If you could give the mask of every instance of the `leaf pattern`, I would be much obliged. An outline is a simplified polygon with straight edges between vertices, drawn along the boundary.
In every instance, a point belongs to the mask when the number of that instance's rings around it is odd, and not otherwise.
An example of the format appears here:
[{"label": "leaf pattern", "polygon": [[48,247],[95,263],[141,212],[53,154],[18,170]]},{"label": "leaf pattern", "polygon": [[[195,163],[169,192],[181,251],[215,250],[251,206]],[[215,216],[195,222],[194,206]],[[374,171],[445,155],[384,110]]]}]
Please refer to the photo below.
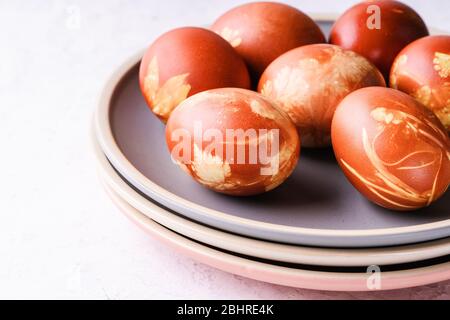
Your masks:
[{"label": "leaf pattern", "polygon": [[147,69],[147,73],[144,80],[144,90],[153,112],[159,116],[164,120],[167,120],[170,114],[181,102],[187,98],[191,87],[186,81],[189,73],[174,76],[170,78],[161,86],[160,85],[158,61],[155,55],[152,59]]},{"label": "leaf pattern", "polygon": [[435,52],[435,56],[433,60],[434,68],[438,73],[441,78],[446,78],[450,76],[450,55],[445,53]]},{"label": "leaf pattern", "polygon": [[450,129],[450,82],[445,82],[442,86],[433,88],[427,85],[421,86],[415,91],[411,93],[411,96],[432,110],[442,123],[448,132]]},{"label": "leaf pattern", "polygon": [[399,67],[407,63],[408,59],[408,57],[406,54],[402,54],[402,55],[395,59],[394,63],[393,63],[390,81],[390,84],[392,88],[396,89],[398,88],[397,84],[397,80],[399,73]]},{"label": "leaf pattern", "polygon": [[219,35],[231,44],[234,48],[238,47],[241,43],[242,42],[242,38],[239,37],[239,30],[233,30],[227,27],[226,27],[224,28],[223,28]]},{"label": "leaf pattern", "polygon": [[420,87],[417,90],[411,94],[413,98],[420,102],[426,106],[430,106],[430,104],[432,96],[432,92],[431,88],[427,85],[425,85]]},{"label": "leaf pattern", "polygon": [[[362,182],[373,193],[385,201],[395,206],[410,209],[418,208],[424,205],[429,205],[436,197],[436,188],[440,170],[444,161],[450,160],[450,152],[446,151],[442,142],[435,137],[436,133],[441,137],[445,137],[445,134],[436,126],[426,119],[422,121],[416,117],[407,113],[397,110],[380,107],[376,107],[370,114],[372,118],[378,122],[379,126],[379,131],[370,142],[365,128],[362,129],[362,141],[364,150],[375,172],[374,175],[377,179],[371,179],[361,174],[357,170],[344,160],[340,158],[340,161],[347,170]],[[425,142],[428,147],[422,150],[415,151],[394,162],[387,162],[380,158],[376,148],[378,138],[385,134],[388,127],[397,130],[405,130],[409,131],[419,139]],[[437,169],[431,188],[421,193],[397,177],[391,170],[397,170],[401,171],[422,169],[434,165]],[[419,163],[412,165],[402,165],[418,154],[427,154],[433,160],[423,163]],[[412,204],[406,204],[401,201],[405,201]]]},{"label": "leaf pattern", "polygon": [[202,150],[194,143],[194,160],[191,165],[191,168],[198,178],[198,181],[207,186],[213,187],[220,190],[221,189],[225,190],[232,187],[232,185],[227,184],[227,179],[231,174],[231,169],[229,163],[221,158],[220,156],[213,155]]},{"label": "leaf pattern", "polygon": [[350,91],[359,87],[361,82],[373,69],[372,65],[364,58],[350,51],[344,50],[335,46],[320,49],[322,58],[303,57],[298,59],[295,63],[282,66],[274,77],[264,82],[261,89],[261,94],[273,100],[290,116],[302,135],[302,145],[309,146],[328,145],[330,141],[329,129],[323,129],[331,127],[331,120],[337,105]]}]

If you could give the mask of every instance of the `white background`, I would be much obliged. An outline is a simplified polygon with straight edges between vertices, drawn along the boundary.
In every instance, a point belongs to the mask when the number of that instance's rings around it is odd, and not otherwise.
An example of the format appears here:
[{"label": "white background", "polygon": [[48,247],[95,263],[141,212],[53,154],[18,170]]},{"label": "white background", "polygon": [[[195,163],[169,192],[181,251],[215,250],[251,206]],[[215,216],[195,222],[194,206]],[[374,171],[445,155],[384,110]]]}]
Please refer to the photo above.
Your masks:
[{"label": "white background", "polygon": [[[208,24],[224,11],[243,1],[181,1],[117,1],[12,1],[0,0],[0,288],[0,298],[93,298],[104,299],[157,298],[270,299],[311,298],[433,298],[450,299],[450,282],[407,290],[370,293],[330,293],[281,287],[246,279],[216,270],[179,255],[153,240],[123,217],[106,196],[97,178],[88,136],[90,119],[100,90],[108,77],[123,60],[148,45],[152,38],[166,30],[179,26]],[[450,31],[449,0],[424,1],[406,1],[421,14],[427,23]],[[288,1],[306,12],[341,12],[356,1],[334,1]],[[80,12],[80,23],[78,28],[73,13]]]}]

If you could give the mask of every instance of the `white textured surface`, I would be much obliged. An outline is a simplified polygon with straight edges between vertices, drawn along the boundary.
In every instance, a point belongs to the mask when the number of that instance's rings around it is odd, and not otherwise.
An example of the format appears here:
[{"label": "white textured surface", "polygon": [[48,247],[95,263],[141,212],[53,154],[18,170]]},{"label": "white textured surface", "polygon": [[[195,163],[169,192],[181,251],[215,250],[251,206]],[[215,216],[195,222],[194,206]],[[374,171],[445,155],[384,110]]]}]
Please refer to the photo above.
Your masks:
[{"label": "white textured surface", "polygon": [[[0,144],[1,148],[0,205],[0,298],[97,298],[101,299],[154,298],[274,299],[381,298],[429,298],[450,299],[450,281],[408,290],[365,293],[331,293],[287,288],[245,279],[218,271],[179,255],[154,241],[126,220],[105,195],[97,178],[88,140],[89,123],[100,89],[113,69],[126,58],[147,45],[152,38],[165,30],[182,25],[203,25],[211,21],[223,11],[242,1],[152,1],[34,1],[0,1]],[[450,31],[449,8],[448,0],[424,1],[407,1],[420,12],[428,24]],[[302,0],[301,9],[308,12],[340,12],[356,1],[336,1]],[[77,11],[81,16],[77,27]]]}]

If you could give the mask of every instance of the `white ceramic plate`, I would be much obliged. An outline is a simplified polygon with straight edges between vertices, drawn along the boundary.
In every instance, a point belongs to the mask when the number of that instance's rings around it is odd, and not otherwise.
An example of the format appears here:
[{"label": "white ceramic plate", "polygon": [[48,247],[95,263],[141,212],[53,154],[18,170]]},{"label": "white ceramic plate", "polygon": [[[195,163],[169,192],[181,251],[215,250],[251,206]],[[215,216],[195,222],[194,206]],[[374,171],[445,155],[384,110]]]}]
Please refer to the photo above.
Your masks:
[{"label": "white ceramic plate", "polygon": [[164,126],[148,109],[140,93],[137,78],[137,65],[143,52],[139,52],[120,66],[105,87],[95,117],[96,134],[103,150],[116,169],[136,188],[164,206],[188,218],[216,228],[254,238],[294,244],[333,247],[370,247],[409,244],[438,239],[450,236],[450,198],[448,193],[430,207],[415,212],[401,213],[386,210],[369,203],[350,185],[335,162],[331,150],[303,150],[298,167],[290,178],[279,188],[260,196],[244,198],[235,198],[217,194],[201,187],[172,163],[165,144]]},{"label": "white ceramic plate", "polygon": [[301,288],[338,291],[366,291],[373,290],[375,282],[379,284],[379,290],[390,290],[418,286],[443,281],[450,279],[450,261],[394,271],[382,271],[376,277],[371,273],[358,272],[318,271],[272,264],[234,255],[206,246],[182,236],[158,224],[135,209],[106,187],[108,193],[113,201],[126,216],[148,233],[197,261],[230,273],[261,281],[282,285]]},{"label": "white ceramic plate", "polygon": [[289,245],[248,238],[214,229],[194,222],[180,216],[174,212],[169,211],[133,189],[115,170],[101,150],[94,135],[92,141],[100,175],[105,185],[126,202],[146,216],[169,229],[199,242],[232,252],[259,258],[291,263],[326,266],[360,266],[397,264],[424,260],[439,257],[450,254],[450,238],[413,245],[382,248],[351,249],[320,248]]}]

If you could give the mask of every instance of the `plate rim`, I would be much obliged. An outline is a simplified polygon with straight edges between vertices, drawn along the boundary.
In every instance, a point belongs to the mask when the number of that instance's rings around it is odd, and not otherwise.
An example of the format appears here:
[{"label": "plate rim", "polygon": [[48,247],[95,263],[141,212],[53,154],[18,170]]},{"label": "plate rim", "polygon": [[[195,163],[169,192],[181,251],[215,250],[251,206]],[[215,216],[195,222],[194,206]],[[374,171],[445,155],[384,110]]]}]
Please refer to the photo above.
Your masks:
[{"label": "plate rim", "polygon": [[380,274],[382,287],[377,290],[371,290],[367,285],[369,277],[369,273],[317,271],[273,265],[269,263],[257,261],[233,255],[201,244],[193,241],[168,229],[149,218],[135,209],[124,200],[114,196],[105,189],[111,199],[119,210],[142,229],[182,252],[185,255],[195,260],[220,270],[248,278],[269,283],[299,288],[332,291],[382,291],[414,287],[444,281],[450,279],[450,262],[446,262],[429,266],[395,271],[385,271]]},{"label": "plate rim", "polygon": [[[352,229],[340,230],[298,227],[276,224],[239,217],[200,205],[179,196],[165,189],[144,176],[125,156],[117,144],[110,123],[110,102],[115,90],[126,77],[140,61],[145,50],[141,49],[123,62],[108,79],[99,96],[94,118],[96,135],[103,151],[118,171],[127,176],[128,180],[140,190],[156,201],[161,203],[161,199],[166,202],[176,207],[175,211],[186,210],[209,221],[213,221],[217,224],[225,222],[230,225],[254,231],[253,237],[261,238],[261,234],[268,235],[270,240],[288,243],[299,243],[322,246],[327,242],[332,243],[338,238],[343,242],[337,247],[346,247],[350,245],[349,241],[357,238],[386,237],[385,242],[391,237],[396,237],[413,234],[422,235],[427,232],[435,232],[450,229],[450,219],[434,222],[409,226],[387,228],[365,229]],[[377,246],[399,244],[398,240],[395,244],[390,242],[376,245],[365,244],[362,246]],[[318,237],[322,240],[305,240],[297,241],[303,237]],[[237,232],[224,225],[221,229]],[[187,216],[186,212],[178,212],[181,214]],[[199,218],[189,217],[198,221]],[[274,237],[273,232],[279,233]],[[349,244],[342,246],[344,242]],[[289,237],[297,238],[293,240]],[[347,237],[349,240],[344,241]]]},{"label": "plate rim", "polygon": [[142,214],[171,230],[200,242],[225,250],[255,257],[285,262],[314,265],[341,266],[358,266],[381,265],[405,263],[429,259],[450,254],[450,237],[418,244],[382,248],[319,248],[285,244],[255,239],[233,234],[207,226],[198,223],[177,215],[149,201],[130,187],[124,179],[115,170],[101,149],[94,134],[91,132],[91,142],[95,157],[98,171],[102,182],[123,200]]}]

